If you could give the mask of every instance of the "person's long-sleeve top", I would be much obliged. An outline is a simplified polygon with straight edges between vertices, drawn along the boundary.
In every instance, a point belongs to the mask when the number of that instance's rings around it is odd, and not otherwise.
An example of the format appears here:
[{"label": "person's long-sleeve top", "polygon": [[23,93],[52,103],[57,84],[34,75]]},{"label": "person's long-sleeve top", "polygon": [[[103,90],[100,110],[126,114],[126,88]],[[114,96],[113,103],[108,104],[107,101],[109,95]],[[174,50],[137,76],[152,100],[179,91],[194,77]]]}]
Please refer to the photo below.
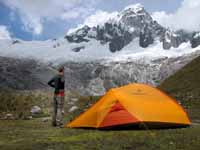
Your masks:
[{"label": "person's long-sleeve top", "polygon": [[64,92],[65,84],[64,76],[60,75],[57,75],[51,79],[48,83],[48,85],[54,88],[55,88],[55,94],[59,94],[60,92]]}]

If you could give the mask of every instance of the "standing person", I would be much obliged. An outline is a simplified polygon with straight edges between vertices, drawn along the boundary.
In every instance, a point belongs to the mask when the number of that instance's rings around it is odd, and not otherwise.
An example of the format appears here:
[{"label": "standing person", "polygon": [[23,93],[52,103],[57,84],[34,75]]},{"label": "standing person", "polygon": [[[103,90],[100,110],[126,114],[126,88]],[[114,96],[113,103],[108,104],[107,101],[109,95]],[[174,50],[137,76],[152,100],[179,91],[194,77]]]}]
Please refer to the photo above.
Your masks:
[{"label": "standing person", "polygon": [[65,86],[64,71],[64,67],[62,66],[58,68],[58,74],[54,77],[48,82],[48,85],[54,88],[55,88],[54,95],[53,110],[52,121],[52,125],[55,126],[62,126],[63,124],[64,107],[64,90]]}]

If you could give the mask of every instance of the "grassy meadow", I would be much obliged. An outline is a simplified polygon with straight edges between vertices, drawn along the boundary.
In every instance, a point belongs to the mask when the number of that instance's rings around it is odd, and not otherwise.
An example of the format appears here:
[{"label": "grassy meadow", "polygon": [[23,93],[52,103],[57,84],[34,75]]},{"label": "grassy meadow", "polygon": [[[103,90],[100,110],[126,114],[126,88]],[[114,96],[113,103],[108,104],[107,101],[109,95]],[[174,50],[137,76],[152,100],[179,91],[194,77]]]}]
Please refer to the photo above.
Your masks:
[{"label": "grassy meadow", "polygon": [[[0,118],[7,113],[11,113],[15,115],[16,120],[0,120],[0,150],[199,150],[200,148],[200,71],[200,57],[199,57],[193,61],[161,84],[159,88],[177,99],[186,110],[192,122],[191,126],[187,128],[165,129],[154,129],[138,130],[134,129],[128,130],[108,130],[82,129],[59,128],[51,127],[50,115],[51,109],[52,94],[45,92],[41,92],[35,91],[30,93],[25,92],[21,93],[10,91],[0,91]],[[73,119],[89,107],[99,99],[99,97],[85,96],[81,96],[76,93],[66,93],[65,110],[65,122],[68,122]],[[30,114],[30,109],[33,105],[37,105],[41,107],[43,111],[42,113],[30,120],[25,120]],[[69,111],[72,106],[77,107],[70,113]],[[46,121],[43,120],[45,116]]]}]

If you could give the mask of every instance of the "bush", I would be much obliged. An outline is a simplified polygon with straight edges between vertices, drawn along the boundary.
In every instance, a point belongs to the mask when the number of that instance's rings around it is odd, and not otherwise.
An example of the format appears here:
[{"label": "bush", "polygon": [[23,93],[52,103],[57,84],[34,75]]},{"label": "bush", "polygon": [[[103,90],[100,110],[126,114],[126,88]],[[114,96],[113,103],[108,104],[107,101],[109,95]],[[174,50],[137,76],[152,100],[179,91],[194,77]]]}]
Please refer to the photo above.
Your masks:
[{"label": "bush", "polygon": [[30,92],[23,92],[8,90],[3,90],[5,91],[0,91],[0,117],[4,117],[2,116],[9,113],[13,114],[14,118],[17,119],[26,119],[29,115],[30,117],[31,113],[30,111],[32,106],[37,105],[41,107],[42,108],[50,106],[47,104],[48,98],[45,98],[43,95],[39,94],[34,94]]}]

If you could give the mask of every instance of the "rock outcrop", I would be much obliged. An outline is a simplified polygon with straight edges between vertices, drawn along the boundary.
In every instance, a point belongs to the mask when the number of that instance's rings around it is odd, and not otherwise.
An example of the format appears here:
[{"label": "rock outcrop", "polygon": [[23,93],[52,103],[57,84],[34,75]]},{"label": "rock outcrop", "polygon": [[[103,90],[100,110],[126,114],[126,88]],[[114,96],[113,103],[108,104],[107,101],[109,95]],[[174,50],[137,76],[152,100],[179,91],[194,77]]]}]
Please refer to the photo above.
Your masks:
[{"label": "rock outcrop", "polygon": [[54,73],[53,69],[49,68],[47,64],[44,64],[32,59],[21,59],[4,57],[0,57],[0,87],[1,89],[12,88],[10,89],[24,90],[43,89],[48,87],[47,84],[47,82]]},{"label": "rock outcrop", "polygon": [[191,44],[192,48],[195,48],[200,45],[200,32],[196,33],[194,33],[192,37]]},{"label": "rock outcrop", "polygon": [[182,43],[181,38],[179,35],[169,29],[167,30],[166,31],[163,38],[163,48],[167,50],[173,47],[174,48],[180,47],[178,46]]}]

